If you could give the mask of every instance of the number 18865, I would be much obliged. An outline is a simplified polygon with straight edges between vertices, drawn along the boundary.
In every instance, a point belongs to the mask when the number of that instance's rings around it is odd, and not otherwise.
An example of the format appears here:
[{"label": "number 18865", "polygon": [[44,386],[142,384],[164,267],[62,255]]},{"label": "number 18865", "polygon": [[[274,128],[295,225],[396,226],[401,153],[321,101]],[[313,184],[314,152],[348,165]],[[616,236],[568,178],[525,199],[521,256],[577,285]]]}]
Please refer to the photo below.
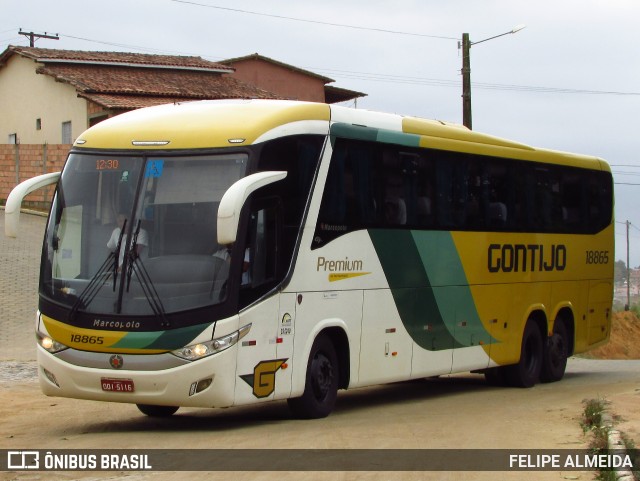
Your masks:
[{"label": "number 18865", "polygon": [[605,250],[601,251],[595,250],[587,250],[586,253],[586,264],[607,264],[609,261],[609,251]]}]

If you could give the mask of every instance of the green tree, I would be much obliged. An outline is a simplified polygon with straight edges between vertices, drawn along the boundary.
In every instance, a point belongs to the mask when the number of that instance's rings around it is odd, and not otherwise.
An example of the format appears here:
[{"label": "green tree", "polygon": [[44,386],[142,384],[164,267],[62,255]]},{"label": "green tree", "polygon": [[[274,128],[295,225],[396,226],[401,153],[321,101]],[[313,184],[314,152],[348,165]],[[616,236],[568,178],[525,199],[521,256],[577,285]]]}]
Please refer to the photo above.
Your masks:
[{"label": "green tree", "polygon": [[614,265],[614,283],[623,283],[627,278],[627,268],[625,262],[621,260],[617,260]]}]

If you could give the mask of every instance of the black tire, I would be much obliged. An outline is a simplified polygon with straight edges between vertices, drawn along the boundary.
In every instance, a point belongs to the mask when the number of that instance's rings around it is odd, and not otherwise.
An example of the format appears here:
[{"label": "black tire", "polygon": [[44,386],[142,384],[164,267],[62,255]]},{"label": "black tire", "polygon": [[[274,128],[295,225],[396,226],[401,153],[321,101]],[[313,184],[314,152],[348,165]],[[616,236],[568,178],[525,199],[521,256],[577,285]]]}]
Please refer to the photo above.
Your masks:
[{"label": "black tire", "polygon": [[151,405],[141,404],[137,404],[138,409],[144,414],[151,417],[169,417],[173,415],[180,407],[172,406]]},{"label": "black tire", "polygon": [[495,386],[506,386],[507,382],[506,367],[499,366],[497,367],[489,368],[484,371],[485,379],[488,385]]},{"label": "black tire", "polygon": [[534,321],[529,320],[525,328],[523,335],[520,360],[517,364],[508,366],[506,371],[508,381],[511,386],[528,388],[534,386],[540,379],[540,375],[542,367],[543,353],[543,347],[542,336],[540,330]]},{"label": "black tire", "polygon": [[289,408],[296,417],[304,419],[313,419],[326,417],[332,412],[337,396],[339,377],[338,358],[332,342],[326,335],[320,335],[314,342],[308,360],[304,392],[301,397],[288,399]]},{"label": "black tire", "polygon": [[562,379],[566,369],[567,361],[569,354],[569,344],[568,331],[564,322],[560,318],[555,322],[553,335],[547,339],[544,344],[541,377],[541,382],[555,382]]}]

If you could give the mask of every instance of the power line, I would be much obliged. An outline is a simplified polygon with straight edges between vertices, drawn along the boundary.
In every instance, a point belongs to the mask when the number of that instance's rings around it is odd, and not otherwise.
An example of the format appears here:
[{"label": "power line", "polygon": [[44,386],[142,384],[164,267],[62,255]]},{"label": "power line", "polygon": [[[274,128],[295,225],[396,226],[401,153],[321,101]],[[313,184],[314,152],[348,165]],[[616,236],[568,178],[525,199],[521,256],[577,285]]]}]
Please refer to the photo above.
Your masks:
[{"label": "power line", "polygon": [[[393,82],[392,83],[455,87],[458,88],[461,86],[461,80],[452,80],[406,76],[369,72],[342,70],[330,69],[319,67],[303,67],[309,70],[328,73],[330,75],[353,79],[368,81]],[[493,90],[516,91],[547,93],[585,94],[594,95],[613,95],[640,96],[640,92],[625,92],[608,90],[578,89],[555,87],[534,86],[490,83],[482,82],[474,82],[474,88]]]},{"label": "power line", "polygon": [[18,37],[8,37],[6,38],[0,39],[0,44],[8,43],[9,42],[14,40],[17,41],[22,40]]},{"label": "power line", "polygon": [[603,90],[575,89],[567,88],[531,86],[517,85],[499,84],[495,84],[475,82],[474,84],[474,88],[479,88],[501,90],[507,90],[522,91],[544,93],[556,93],[577,94],[600,95],[636,96],[640,96],[640,92],[627,92]]},{"label": "power line", "polygon": [[[342,70],[319,67],[302,67],[311,71],[324,72],[337,77],[365,81],[383,82],[396,84],[429,86],[436,87],[451,87],[460,88],[461,80],[442,79],[423,77],[407,76],[370,72]],[[640,92],[625,92],[605,90],[593,90],[504,84],[475,82],[474,88],[480,89],[542,93],[576,94],[640,96]],[[164,54],[195,55],[191,53],[167,50],[115,42],[110,42],[82,37],[61,33],[61,36],[73,39],[115,47],[135,50],[145,52]],[[224,7],[218,7],[190,2],[186,0],[170,0],[179,3],[191,3],[212,8],[219,8],[229,10],[238,10]],[[369,29],[366,27],[360,27],[350,26],[354,28]],[[640,167],[629,165],[627,167]],[[395,31],[387,31],[391,34]],[[410,35],[410,33],[398,32]],[[218,60],[224,58],[219,56]]]},{"label": "power line", "polygon": [[322,21],[278,15],[219,6],[184,0],[170,0],[176,3],[184,4],[208,8],[266,17],[292,21],[316,24],[344,28],[378,32],[381,33],[431,38],[459,41],[459,37],[454,37],[434,35],[400,31],[378,28],[335,23]]},{"label": "power line", "polygon": [[65,34],[59,34],[64,37],[94,43],[116,47],[124,48],[141,51],[142,52],[151,52],[159,54],[166,54],[170,53],[175,54],[190,55],[194,55],[183,52],[172,51],[161,49],[157,49],[149,47],[120,43],[113,42],[109,42],[81,37]]}]

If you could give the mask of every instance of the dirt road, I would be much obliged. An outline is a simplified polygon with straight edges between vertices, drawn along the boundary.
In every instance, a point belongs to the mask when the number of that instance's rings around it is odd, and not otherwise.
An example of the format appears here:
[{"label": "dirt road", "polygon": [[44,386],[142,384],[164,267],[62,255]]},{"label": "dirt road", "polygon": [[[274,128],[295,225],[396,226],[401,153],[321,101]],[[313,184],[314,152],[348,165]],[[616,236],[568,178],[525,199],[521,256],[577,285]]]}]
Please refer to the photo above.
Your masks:
[{"label": "dirt road", "polygon": [[[565,379],[559,383],[539,385],[529,390],[489,387],[479,375],[469,374],[341,392],[335,413],[325,419],[309,421],[291,420],[286,403],[218,410],[182,409],[171,418],[158,420],[142,416],[134,406],[46,397],[41,394],[28,364],[14,364],[0,381],[0,417],[2,421],[0,449],[60,449],[245,448],[388,448],[449,449],[492,448],[517,449],[581,449],[588,444],[578,422],[585,398],[606,397],[630,419],[620,427],[638,440],[640,361],[603,361],[572,359]],[[576,479],[593,480],[593,472],[555,471],[551,472],[393,473],[358,472],[273,473],[249,472],[232,473],[234,480],[388,480],[463,479],[467,480],[522,479],[549,480]],[[0,479],[14,480],[84,479],[169,480],[186,478],[185,473],[93,472],[0,472]],[[207,479],[229,480],[229,472],[194,474]]]}]

